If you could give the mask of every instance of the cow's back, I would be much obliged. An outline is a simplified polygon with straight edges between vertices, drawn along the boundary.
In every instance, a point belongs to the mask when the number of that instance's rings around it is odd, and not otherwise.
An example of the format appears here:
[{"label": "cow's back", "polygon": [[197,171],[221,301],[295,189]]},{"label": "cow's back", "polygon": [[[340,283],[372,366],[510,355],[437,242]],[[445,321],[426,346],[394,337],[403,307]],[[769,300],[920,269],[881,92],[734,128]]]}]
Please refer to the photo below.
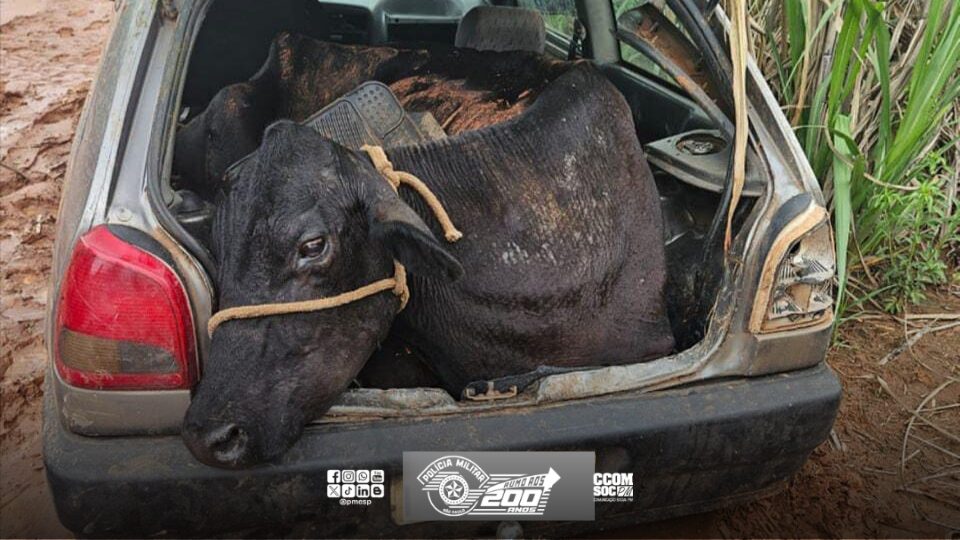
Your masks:
[{"label": "cow's back", "polygon": [[[628,105],[614,87],[593,67],[582,62],[555,80],[526,112],[513,120],[430,144],[390,150],[396,169],[410,171],[424,180],[437,194],[466,237],[449,247],[466,269],[465,277],[453,285],[442,285],[412,276],[412,302],[400,317],[402,331],[428,355],[447,384],[454,388],[472,380],[504,376],[534,369],[539,365],[572,366],[631,363],[666,354],[674,347],[664,303],[665,266],[661,215],[655,183],[638,142]],[[404,197],[430,223],[436,224],[417,197],[405,192]]]}]

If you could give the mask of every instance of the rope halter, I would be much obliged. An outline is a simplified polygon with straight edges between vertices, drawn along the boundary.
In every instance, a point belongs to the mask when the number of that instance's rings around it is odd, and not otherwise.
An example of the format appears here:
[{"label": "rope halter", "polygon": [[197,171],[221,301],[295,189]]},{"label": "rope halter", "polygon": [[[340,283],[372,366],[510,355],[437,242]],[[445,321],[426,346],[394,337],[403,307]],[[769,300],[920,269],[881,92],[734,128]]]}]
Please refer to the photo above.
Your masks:
[{"label": "rope halter", "polygon": [[[398,312],[404,309],[410,297],[405,267],[395,259],[393,277],[382,279],[350,291],[333,296],[301,301],[247,305],[228,308],[219,311],[212,315],[207,324],[208,335],[212,338],[214,331],[223,323],[232,320],[258,318],[268,316],[311,312],[335,308],[389,290],[401,300]],[[424,182],[412,174],[394,169],[382,147],[378,146],[365,145],[360,149],[366,152],[375,168],[397,193],[401,184],[405,184],[414,189],[427,204],[443,229],[446,240],[453,243],[464,236],[454,225],[439,200]]]}]

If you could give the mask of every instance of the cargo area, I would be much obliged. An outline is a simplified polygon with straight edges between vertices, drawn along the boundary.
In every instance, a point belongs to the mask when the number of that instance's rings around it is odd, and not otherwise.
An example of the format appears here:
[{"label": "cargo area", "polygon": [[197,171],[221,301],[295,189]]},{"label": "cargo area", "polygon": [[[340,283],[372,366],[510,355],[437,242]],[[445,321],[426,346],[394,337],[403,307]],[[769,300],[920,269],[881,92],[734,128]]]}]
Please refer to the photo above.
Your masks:
[{"label": "cargo area", "polygon": [[[342,143],[334,132],[347,114],[371,117],[390,117],[387,128],[340,133],[358,148],[362,144],[379,144],[386,148],[422,144],[496,126],[520,117],[553,81],[586,58],[571,62],[561,57],[566,39],[549,27],[539,46],[543,52],[510,49],[536,43],[537,38],[508,33],[484,35],[481,41],[499,49],[495,53],[457,46],[459,15],[455,9],[429,17],[403,13],[398,3],[382,2],[371,12],[366,8],[293,0],[267,4],[247,1],[213,1],[197,33],[184,80],[177,125],[178,146],[174,151],[172,172],[165,187],[171,215],[194,241],[186,243],[205,266],[213,264],[206,246],[217,199],[204,164],[184,160],[183,135],[198,128],[195,119],[214,103],[248,100],[255,93],[248,84],[266,79],[271,71],[294,70],[295,76],[274,93],[268,113],[250,121],[261,127],[281,118],[307,123]],[[731,147],[707,115],[668,78],[621,63],[593,64],[619,90],[631,108],[637,136],[653,171],[661,204],[668,275],[666,302],[677,353],[693,347],[704,338],[722,274],[719,260],[706,256],[705,242],[720,201]],[[377,354],[388,362],[370,361],[357,382],[363,388],[365,374],[381,369],[396,370],[398,360],[411,375],[408,387],[425,387],[430,375],[418,365],[417,352],[392,333]],[[736,231],[744,224],[768,180],[765,167],[752,167],[734,223]],[[240,154],[217,166],[229,177],[231,165],[244,157]],[[307,62],[312,77],[297,77]],[[709,280],[698,270],[713,265]],[[247,153],[258,141],[248,141]]]}]

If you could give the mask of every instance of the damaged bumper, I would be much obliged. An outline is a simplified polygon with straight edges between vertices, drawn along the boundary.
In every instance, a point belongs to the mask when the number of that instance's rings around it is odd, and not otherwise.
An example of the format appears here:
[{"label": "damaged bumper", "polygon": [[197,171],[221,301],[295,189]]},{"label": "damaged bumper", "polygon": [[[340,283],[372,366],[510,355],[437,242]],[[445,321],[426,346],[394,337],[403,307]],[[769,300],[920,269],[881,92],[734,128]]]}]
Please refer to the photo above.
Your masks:
[{"label": "damaged bumper", "polygon": [[[278,463],[242,472],[210,468],[194,460],[177,436],[129,437],[85,437],[69,433],[60,422],[52,392],[47,392],[44,459],[60,519],[68,528],[81,535],[207,534],[225,531],[283,531],[303,536],[457,536],[494,534],[497,524],[479,522],[402,524],[402,502],[399,487],[403,450],[595,450],[598,471],[634,472],[635,494],[633,503],[596,503],[596,522],[559,523],[531,522],[524,525],[526,534],[573,534],[602,525],[604,529],[708,510],[774,490],[800,468],[810,451],[827,437],[840,401],[840,382],[824,364],[803,370],[748,379],[722,380],[651,393],[631,392],[523,409],[502,410],[416,420],[400,418],[313,426]],[[326,469],[386,469],[390,483],[386,497],[366,506],[341,506],[338,499],[326,498]]]}]

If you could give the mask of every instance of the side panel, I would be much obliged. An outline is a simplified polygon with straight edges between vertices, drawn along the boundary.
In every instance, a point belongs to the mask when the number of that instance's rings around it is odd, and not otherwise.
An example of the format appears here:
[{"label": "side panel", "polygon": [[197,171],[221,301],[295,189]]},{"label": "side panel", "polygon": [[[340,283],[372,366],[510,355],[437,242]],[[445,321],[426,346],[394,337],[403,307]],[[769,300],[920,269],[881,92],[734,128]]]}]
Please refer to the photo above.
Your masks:
[{"label": "side panel", "polygon": [[[50,292],[51,302],[47,322],[47,345],[51,366],[53,361],[52,333],[60,290],[60,280],[77,238],[95,225],[106,222],[116,223],[149,231],[154,228],[145,199],[142,149],[149,141],[149,134],[137,131],[144,118],[152,122],[154,106],[143,102],[146,98],[156,100],[156,95],[145,96],[146,88],[164,70],[156,68],[156,44],[164,26],[155,1],[123,2],[120,6],[112,36],[106,47],[94,88],[87,100],[73,148],[60,208]],[[48,375],[61,422],[76,432],[94,435],[125,433],[168,433],[178,431],[183,411],[189,403],[189,391],[94,391],[67,386],[51,368]]]},{"label": "side panel", "polygon": [[95,224],[103,221],[107,198],[118,169],[117,161],[125,142],[131,115],[130,105],[137,92],[150,32],[150,23],[154,15],[154,1],[123,2],[114,23],[113,33],[105,48],[93,89],[87,97],[72,147],[58,213],[58,223],[54,249],[50,296],[55,299],[58,294],[59,281],[77,237]]}]

